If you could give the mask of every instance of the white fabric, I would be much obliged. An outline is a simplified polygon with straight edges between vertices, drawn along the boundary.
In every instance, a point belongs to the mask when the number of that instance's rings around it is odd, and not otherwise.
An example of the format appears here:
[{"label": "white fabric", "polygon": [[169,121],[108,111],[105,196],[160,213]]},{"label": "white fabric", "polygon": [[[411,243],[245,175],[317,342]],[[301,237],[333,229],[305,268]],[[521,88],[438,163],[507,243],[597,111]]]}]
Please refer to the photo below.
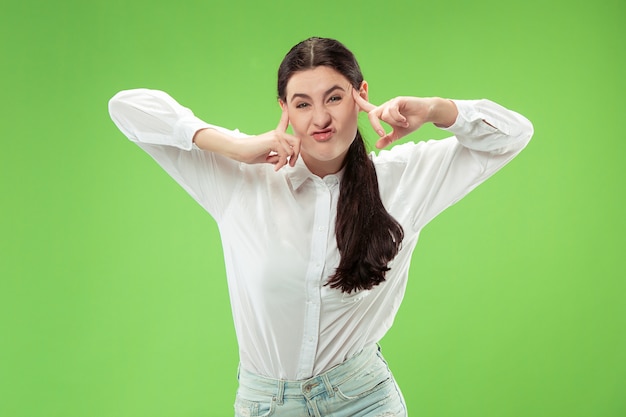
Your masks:
[{"label": "white fabric", "polygon": [[140,89],[119,92],[109,103],[111,117],[124,134],[147,152],[215,218],[221,233],[234,321],[239,344],[241,366],[251,372],[269,377],[294,380],[308,378],[339,364],[366,346],[379,341],[390,327],[404,295],[411,256],[421,230],[433,217],[458,200],[512,159],[529,141],[534,130],[527,119],[488,100],[454,101],[459,111],[458,119],[449,129],[455,136],[442,140],[403,144],[371,155],[376,167],[382,201],[392,216],[402,224],[405,234],[402,249],[392,263],[385,282],[369,291],[346,294],[324,285],[339,263],[334,228],[342,172],[321,178],[311,174],[300,157],[295,167],[287,166],[276,172],[270,164],[248,165],[198,148],[191,140],[198,129],[210,127],[245,140],[247,135],[202,122],[164,92]]}]

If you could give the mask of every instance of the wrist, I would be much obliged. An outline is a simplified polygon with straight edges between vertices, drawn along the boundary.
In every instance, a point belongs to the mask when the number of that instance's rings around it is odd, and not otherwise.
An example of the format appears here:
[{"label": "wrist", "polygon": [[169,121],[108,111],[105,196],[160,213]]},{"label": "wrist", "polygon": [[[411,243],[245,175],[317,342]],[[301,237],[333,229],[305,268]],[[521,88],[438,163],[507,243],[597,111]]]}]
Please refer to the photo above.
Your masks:
[{"label": "wrist", "polygon": [[436,126],[440,128],[447,128],[451,126],[455,123],[458,116],[458,110],[456,106],[452,100],[440,98],[433,98],[433,103],[431,109],[431,114],[430,121]]},{"label": "wrist", "polygon": [[236,146],[235,145],[232,137],[217,130],[212,128],[205,128],[197,131],[193,138],[194,143],[201,149],[204,150],[217,153],[230,158],[235,159]]}]

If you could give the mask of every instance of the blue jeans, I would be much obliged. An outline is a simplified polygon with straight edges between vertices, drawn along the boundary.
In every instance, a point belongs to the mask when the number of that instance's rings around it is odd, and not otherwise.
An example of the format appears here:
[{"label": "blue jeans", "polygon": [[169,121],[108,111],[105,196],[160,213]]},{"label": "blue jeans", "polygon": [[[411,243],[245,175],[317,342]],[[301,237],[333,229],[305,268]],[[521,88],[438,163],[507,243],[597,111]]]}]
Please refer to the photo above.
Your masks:
[{"label": "blue jeans", "polygon": [[328,416],[339,417],[405,417],[407,413],[403,397],[377,345],[372,345],[341,364],[334,367],[324,373],[306,380],[298,381],[277,380],[253,374],[241,368],[239,372],[239,384],[235,404],[235,417],[266,417],[273,416],[318,417]]}]

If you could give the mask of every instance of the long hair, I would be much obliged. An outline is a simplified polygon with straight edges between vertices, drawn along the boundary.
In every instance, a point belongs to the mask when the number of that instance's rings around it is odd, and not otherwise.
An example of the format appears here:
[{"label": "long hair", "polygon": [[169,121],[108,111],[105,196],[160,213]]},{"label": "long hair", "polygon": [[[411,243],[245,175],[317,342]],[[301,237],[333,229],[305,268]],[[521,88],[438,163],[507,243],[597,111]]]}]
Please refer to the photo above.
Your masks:
[{"label": "long hair", "polygon": [[[365,289],[369,289],[385,280],[385,274],[389,269],[388,264],[398,254],[404,235],[401,225],[387,212],[382,203],[374,164],[368,156],[362,134],[357,130],[356,136],[346,155],[345,168],[340,190],[335,228],[337,244],[341,257],[340,262],[335,272],[326,284],[347,293]],[[293,47],[284,58],[278,70],[278,97],[286,102],[286,86],[293,73],[321,66],[331,67],[346,78],[358,92],[363,81],[363,76],[355,56],[341,43],[333,39],[313,37],[303,41]]]}]

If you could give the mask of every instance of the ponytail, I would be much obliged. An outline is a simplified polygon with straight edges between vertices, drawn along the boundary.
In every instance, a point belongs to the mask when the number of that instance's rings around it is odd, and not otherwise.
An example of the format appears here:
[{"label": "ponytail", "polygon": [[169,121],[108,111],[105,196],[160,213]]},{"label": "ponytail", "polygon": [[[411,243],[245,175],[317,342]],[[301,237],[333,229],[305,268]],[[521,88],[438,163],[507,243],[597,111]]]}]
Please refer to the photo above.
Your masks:
[{"label": "ponytail", "polygon": [[342,257],[335,273],[326,284],[347,293],[354,291],[367,290],[385,281],[385,273],[389,270],[388,263],[398,254],[404,235],[402,226],[387,212],[382,203],[374,164],[368,156],[361,134],[357,131],[356,137],[349,149],[346,158],[346,163],[339,196],[335,229],[338,248]]}]

